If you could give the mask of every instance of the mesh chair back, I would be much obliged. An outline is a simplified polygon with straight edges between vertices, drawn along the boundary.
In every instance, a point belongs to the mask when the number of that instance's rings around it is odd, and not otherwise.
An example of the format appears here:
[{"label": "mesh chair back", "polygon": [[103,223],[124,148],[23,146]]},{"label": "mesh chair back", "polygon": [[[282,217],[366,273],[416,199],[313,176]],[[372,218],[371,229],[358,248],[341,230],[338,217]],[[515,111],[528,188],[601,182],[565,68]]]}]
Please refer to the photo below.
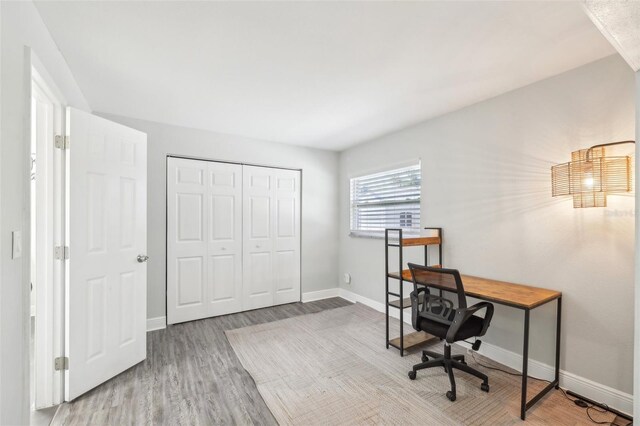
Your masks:
[{"label": "mesh chair back", "polygon": [[459,271],[454,269],[436,268],[409,263],[409,267],[414,285],[414,292],[420,286],[457,293],[458,308],[467,308],[466,299],[462,282]]}]

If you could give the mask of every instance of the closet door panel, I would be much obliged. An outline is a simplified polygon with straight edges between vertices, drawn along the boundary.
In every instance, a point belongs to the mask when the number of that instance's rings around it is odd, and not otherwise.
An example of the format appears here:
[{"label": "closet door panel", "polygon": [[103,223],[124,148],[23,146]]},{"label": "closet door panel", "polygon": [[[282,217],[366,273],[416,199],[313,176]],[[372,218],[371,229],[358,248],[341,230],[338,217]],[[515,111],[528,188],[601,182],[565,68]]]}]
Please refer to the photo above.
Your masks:
[{"label": "closet door panel", "polygon": [[203,302],[204,286],[203,280],[204,264],[204,256],[181,256],[176,259],[177,302],[176,305],[181,308],[185,308],[191,306],[201,306]]},{"label": "closet door panel", "polygon": [[301,180],[299,171],[277,169],[273,169],[274,189],[273,193],[274,205],[273,214],[275,219],[273,223],[273,246],[274,258],[273,263],[275,271],[274,288],[274,304],[280,304],[300,301],[300,186]]},{"label": "closet door panel", "polygon": [[235,164],[208,162],[208,208],[207,212],[208,222],[208,286],[207,290],[209,310],[207,316],[216,316],[242,311],[242,166]]},{"label": "closet door panel", "polygon": [[[210,256],[209,262],[210,292],[209,290],[210,299],[210,303],[215,304],[231,303],[234,300],[242,300],[236,295],[237,290],[241,290],[241,287],[236,285],[237,273],[235,266],[237,259],[237,255],[220,255]],[[241,302],[240,307],[241,310]]]},{"label": "closet door panel", "polygon": [[243,249],[243,310],[254,309],[274,305],[273,252],[272,238],[273,230],[273,197],[274,185],[273,170],[265,167],[243,166],[243,232],[244,236]]},{"label": "closet door panel", "polygon": [[171,324],[206,317],[207,313],[206,293],[207,271],[207,251],[206,236],[209,228],[206,219],[206,205],[207,189],[206,180],[208,163],[203,161],[169,158],[167,166],[167,322]]}]

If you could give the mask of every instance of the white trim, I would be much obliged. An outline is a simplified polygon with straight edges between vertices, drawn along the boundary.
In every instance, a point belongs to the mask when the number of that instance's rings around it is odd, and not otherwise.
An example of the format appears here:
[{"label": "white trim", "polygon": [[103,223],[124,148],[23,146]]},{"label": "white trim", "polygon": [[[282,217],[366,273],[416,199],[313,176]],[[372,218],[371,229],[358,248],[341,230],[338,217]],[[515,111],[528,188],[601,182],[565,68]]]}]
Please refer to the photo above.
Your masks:
[{"label": "white trim", "polygon": [[301,302],[305,303],[329,298],[340,297],[339,292],[340,288],[332,288],[316,291],[302,293],[302,297]]},{"label": "white trim", "polygon": [[[35,292],[36,302],[35,307],[35,332],[33,341],[34,353],[33,366],[29,367],[29,376],[33,375],[33,380],[29,380],[29,385],[34,387],[32,404],[39,409],[59,404],[63,401],[63,374],[55,370],[51,360],[64,355],[64,262],[55,262],[52,250],[45,248],[63,245],[63,178],[64,160],[62,154],[52,146],[55,135],[63,135],[64,119],[64,100],[44,66],[40,62],[34,52],[26,48],[29,64],[29,120],[28,141],[25,145],[27,158],[31,162],[32,139],[34,136],[32,127],[37,116],[32,108],[34,98],[51,105],[51,116],[46,138],[35,140],[37,153],[35,207],[29,200],[29,215],[24,239],[28,240],[24,265],[30,270],[23,276],[29,285],[31,278],[32,233],[37,229],[43,231],[35,234],[36,265]],[[28,199],[31,200],[30,171],[25,177],[29,183],[25,188]],[[35,229],[31,226],[31,211],[36,208]]]},{"label": "white trim", "polygon": [[385,163],[385,166],[375,167],[369,168],[351,173],[348,177],[350,180],[370,175],[380,174],[386,172],[397,169],[419,165],[421,166],[421,157],[411,159],[390,163]]},{"label": "white trim", "polygon": [[[361,303],[374,309],[380,312],[385,312],[384,303],[378,302],[350,291],[340,287],[340,297],[346,300],[350,301],[354,303]],[[394,318],[399,319],[399,310],[395,309],[389,310],[389,315]],[[411,316],[410,312],[405,312],[404,319],[405,324],[411,324]]]},{"label": "white trim", "polygon": [[166,316],[160,316],[162,317],[148,318],[147,321],[147,332],[164,329],[166,328]]},{"label": "white trim", "polygon": [[[633,412],[633,395],[618,390],[566,371],[560,369],[560,384],[562,388],[571,390],[586,397],[605,404],[622,412],[628,414]],[[496,362],[509,367],[521,372],[522,360],[521,355],[484,341],[478,353]],[[338,293],[340,298],[356,303],[361,303],[380,312],[385,312],[384,303],[378,302],[340,287]],[[529,359],[529,376],[545,379],[553,379],[554,367],[536,360]],[[389,315],[395,318],[400,318],[398,309],[392,309]],[[404,314],[404,322],[411,324],[411,313]],[[471,347],[463,342],[459,342],[462,346]]]}]

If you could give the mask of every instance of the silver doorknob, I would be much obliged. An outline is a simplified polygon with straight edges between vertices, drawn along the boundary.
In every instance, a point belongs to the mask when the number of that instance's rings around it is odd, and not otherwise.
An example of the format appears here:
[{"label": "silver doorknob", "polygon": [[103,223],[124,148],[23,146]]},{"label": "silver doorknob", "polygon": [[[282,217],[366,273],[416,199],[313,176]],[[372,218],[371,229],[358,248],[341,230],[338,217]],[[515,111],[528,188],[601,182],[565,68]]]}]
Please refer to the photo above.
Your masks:
[{"label": "silver doorknob", "polygon": [[145,255],[139,255],[137,256],[137,260],[139,263],[143,263],[146,262],[149,258],[149,256]]}]

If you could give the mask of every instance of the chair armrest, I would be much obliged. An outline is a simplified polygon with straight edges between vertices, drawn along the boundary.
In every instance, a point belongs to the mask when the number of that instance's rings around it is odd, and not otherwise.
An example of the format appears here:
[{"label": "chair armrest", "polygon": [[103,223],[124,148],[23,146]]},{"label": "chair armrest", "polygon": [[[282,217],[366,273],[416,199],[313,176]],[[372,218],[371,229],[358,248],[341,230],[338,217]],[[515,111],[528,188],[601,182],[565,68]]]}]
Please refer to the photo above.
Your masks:
[{"label": "chair armrest", "polygon": [[483,326],[481,331],[477,336],[483,336],[486,332],[490,324],[494,311],[494,305],[488,302],[480,302],[468,308],[457,308],[453,322],[447,333],[446,340],[449,343],[453,343],[459,330],[468,319],[481,309],[487,309],[483,321]]},{"label": "chair armrest", "polygon": [[419,301],[419,297],[420,293],[427,291],[426,287],[417,288],[417,289],[410,293],[411,304],[412,318],[412,325],[417,331],[421,331],[418,325],[418,320],[419,312],[421,311],[421,307]]}]

